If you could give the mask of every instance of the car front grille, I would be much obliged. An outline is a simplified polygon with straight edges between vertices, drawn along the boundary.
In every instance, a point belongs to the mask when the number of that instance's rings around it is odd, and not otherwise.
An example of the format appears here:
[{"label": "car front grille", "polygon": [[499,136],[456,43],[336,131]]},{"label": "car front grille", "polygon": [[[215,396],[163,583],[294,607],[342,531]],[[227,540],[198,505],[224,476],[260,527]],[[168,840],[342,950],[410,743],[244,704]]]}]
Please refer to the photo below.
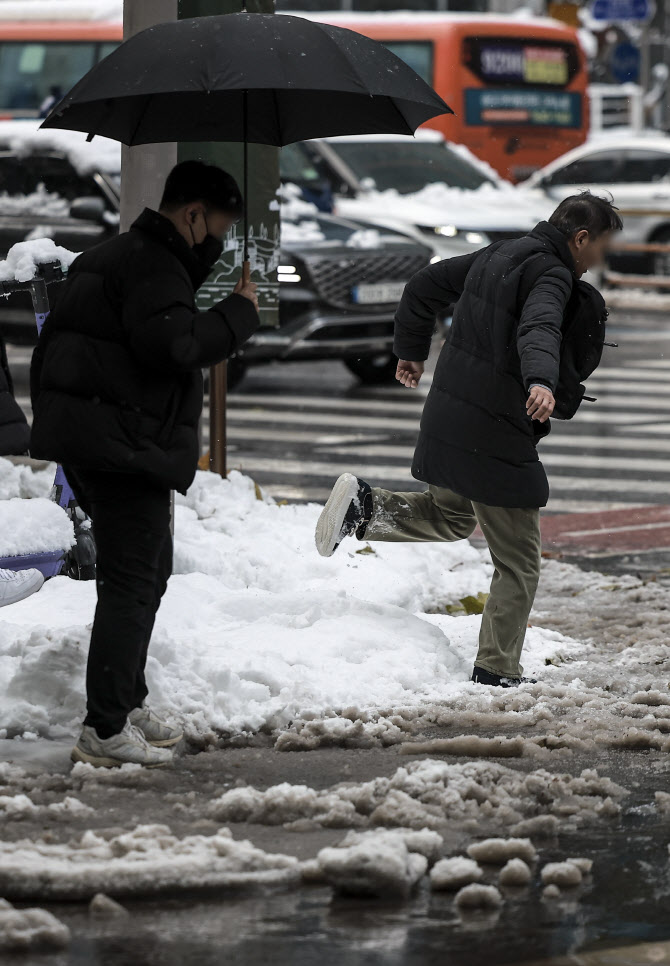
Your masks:
[{"label": "car front grille", "polygon": [[[334,256],[313,255],[307,257],[305,261],[318,295],[327,303],[343,308],[348,308],[357,304],[352,301],[352,289],[357,285],[387,282],[396,284],[408,281],[414,273],[428,265],[426,255],[420,252],[382,253],[368,253],[358,250],[350,255]],[[366,305],[364,309],[374,311],[384,307],[383,306]]]}]

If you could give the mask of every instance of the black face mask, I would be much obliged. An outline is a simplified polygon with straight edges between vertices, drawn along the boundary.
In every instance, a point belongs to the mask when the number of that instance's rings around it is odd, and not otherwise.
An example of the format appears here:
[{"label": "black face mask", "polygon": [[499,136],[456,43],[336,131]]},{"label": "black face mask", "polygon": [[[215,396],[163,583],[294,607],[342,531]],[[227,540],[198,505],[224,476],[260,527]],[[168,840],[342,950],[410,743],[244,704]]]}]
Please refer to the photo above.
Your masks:
[{"label": "black face mask", "polygon": [[221,256],[223,249],[223,241],[209,233],[206,215],[202,214],[204,219],[207,232],[202,242],[196,244],[192,225],[189,226],[193,240],[192,250],[199,262],[209,270]]}]

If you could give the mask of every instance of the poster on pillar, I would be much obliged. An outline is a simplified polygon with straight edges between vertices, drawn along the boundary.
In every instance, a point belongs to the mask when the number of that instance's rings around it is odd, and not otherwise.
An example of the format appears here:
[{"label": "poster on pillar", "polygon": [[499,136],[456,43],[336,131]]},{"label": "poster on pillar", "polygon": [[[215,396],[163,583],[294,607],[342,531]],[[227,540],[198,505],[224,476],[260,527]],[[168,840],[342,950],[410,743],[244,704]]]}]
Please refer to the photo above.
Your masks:
[{"label": "poster on pillar", "polygon": [[[270,327],[278,325],[279,286],[277,276],[280,252],[280,227],[277,194],[280,185],[279,174],[279,149],[273,146],[250,144],[248,148],[248,192],[249,256],[252,281],[257,282],[261,324]],[[243,225],[241,221],[231,231],[224,241],[224,252],[198,293],[198,308],[205,309],[230,294],[242,271],[244,239]],[[241,189],[243,185],[243,144],[235,142],[181,142],[178,146],[178,160],[197,159],[222,167],[235,177]],[[242,0],[178,0],[178,19],[241,12]],[[274,13],[274,0],[248,0],[246,8],[249,13]]]}]

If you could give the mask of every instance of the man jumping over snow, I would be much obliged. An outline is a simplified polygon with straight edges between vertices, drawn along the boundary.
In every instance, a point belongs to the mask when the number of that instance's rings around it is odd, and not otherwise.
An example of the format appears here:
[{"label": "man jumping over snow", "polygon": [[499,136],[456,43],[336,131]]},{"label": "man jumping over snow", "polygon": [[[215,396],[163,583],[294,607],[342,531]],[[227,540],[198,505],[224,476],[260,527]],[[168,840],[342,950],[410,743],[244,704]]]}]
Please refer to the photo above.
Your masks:
[{"label": "man jumping over snow", "polygon": [[338,479],[317,524],[316,541],[319,554],[329,557],[347,535],[370,541],[452,541],[468,538],[478,523],[488,543],[494,567],[490,595],[484,609],[472,679],[475,683],[506,687],[519,685],[523,670],[519,662],[540,573],[541,547],[539,508],[546,505],[549,494],[547,478],[536,451],[537,441],[548,433],[551,412],[568,419],[573,415],[585,391],[579,382],[597,366],[602,348],[606,310],[599,294],[579,278],[588,270],[601,264],[614,232],[623,227],[613,203],[586,192],[563,200],[551,217],[522,238],[496,243],[478,252],[445,260],[421,270],[407,283],[395,319],[395,352],[399,359],[396,377],[406,388],[417,389],[429,352],[436,317],[455,305],[450,333],[441,352],[423,414],[411,475],[429,486],[424,492],[392,492],[372,486],[348,473]]},{"label": "man jumping over snow", "polygon": [[185,493],[194,478],[199,454],[198,423],[203,402],[202,368],[222,361],[247,341],[259,326],[255,284],[238,282],[232,295],[203,312],[196,311],[194,296],[222,252],[222,238],[242,213],[242,196],[233,178],[218,168],[191,160],[177,165],[167,178],[159,212],[145,208],[130,230],[83,253],[74,262],[35,351],[31,368],[31,390],[34,414],[31,455],[61,462],[80,505],[91,516],[97,547],[97,606],[91,635],[87,671],[87,716],[71,758],[101,767],[133,762],[150,766],[168,764],[182,731],[163,720],[148,705],[144,669],[155,616],[172,570],[172,542],[170,528],[170,488]]}]

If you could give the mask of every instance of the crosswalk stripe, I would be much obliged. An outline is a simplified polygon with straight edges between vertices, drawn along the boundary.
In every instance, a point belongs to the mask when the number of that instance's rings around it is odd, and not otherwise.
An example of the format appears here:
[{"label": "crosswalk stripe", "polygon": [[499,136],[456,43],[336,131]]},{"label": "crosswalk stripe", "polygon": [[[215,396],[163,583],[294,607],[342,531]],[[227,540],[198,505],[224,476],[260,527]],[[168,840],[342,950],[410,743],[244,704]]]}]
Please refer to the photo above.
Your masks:
[{"label": "crosswalk stripe", "polygon": [[[405,419],[400,418],[363,416],[349,417],[344,421],[341,416],[335,415],[288,410],[282,411],[235,410],[228,412],[228,425],[255,423],[260,423],[270,427],[277,424],[284,425],[290,424],[331,426],[351,428],[353,424],[357,428],[391,429],[403,430],[410,433],[419,431],[420,412]],[[600,414],[587,412],[582,416],[581,411],[578,418],[583,422],[593,422],[601,424],[644,424],[656,421],[651,413],[646,419],[638,413],[634,414],[614,412],[604,412]],[[204,418],[202,422],[205,427],[209,425],[208,419]]]},{"label": "crosswalk stripe", "polygon": [[[377,463],[360,463],[353,459],[348,459],[338,466],[337,462],[318,461],[312,460],[307,464],[302,460],[251,456],[247,458],[229,460],[231,468],[250,473],[259,472],[287,475],[299,474],[303,478],[325,477],[334,479],[342,472],[346,471],[371,481],[382,480],[387,484],[398,482],[404,484],[411,482],[416,485],[407,466]],[[618,480],[611,476],[604,478],[561,475],[549,476],[552,487],[559,491],[588,491],[592,497],[594,493],[616,493],[631,485],[638,492],[670,495],[670,480]],[[568,465],[573,469],[577,468],[573,462]]]},{"label": "crosswalk stripe", "polygon": [[[609,469],[623,471],[666,473],[670,476],[670,459],[661,459],[617,456],[580,454],[578,458],[579,467]],[[372,444],[357,448],[336,446],[332,447],[321,446],[316,448],[321,454],[325,453],[344,456],[387,459],[394,458],[411,460],[415,448],[400,445]],[[548,467],[575,466],[575,455],[571,453],[565,454],[545,451],[540,454],[542,463]]]}]

